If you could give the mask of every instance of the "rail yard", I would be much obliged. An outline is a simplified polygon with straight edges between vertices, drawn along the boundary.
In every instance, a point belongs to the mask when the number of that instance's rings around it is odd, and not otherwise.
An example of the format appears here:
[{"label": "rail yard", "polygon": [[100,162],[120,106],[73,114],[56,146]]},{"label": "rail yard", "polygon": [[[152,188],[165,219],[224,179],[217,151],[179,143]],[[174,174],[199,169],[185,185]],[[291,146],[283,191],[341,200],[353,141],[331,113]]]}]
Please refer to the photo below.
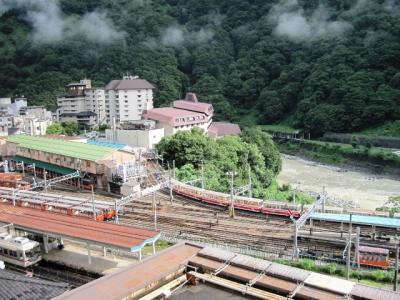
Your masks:
[{"label": "rail yard", "polygon": [[[323,267],[329,264],[347,265],[347,276],[352,268],[361,272],[371,270],[393,270],[397,264],[397,241],[400,219],[388,217],[387,213],[328,206],[326,193],[315,194],[315,203],[307,205],[258,199],[242,195],[251,190],[251,184],[240,188],[241,194],[215,192],[176,179],[170,166],[162,167],[153,155],[139,155],[139,161],[120,162],[116,169],[113,163],[113,156],[137,157],[133,154],[96,148],[101,158],[112,157],[108,164],[96,160],[88,152],[90,147],[67,145],[76,150],[77,166],[81,164],[80,158],[87,159],[86,170],[60,169],[52,165],[52,175],[47,177],[48,163],[41,163],[33,158],[25,165],[23,157],[14,157],[14,172],[3,176],[6,180],[0,188],[0,220],[3,224],[0,239],[0,255],[7,264],[7,270],[26,273],[38,279],[66,283],[71,291],[61,295],[58,299],[81,299],[96,294],[98,299],[162,299],[173,293],[179,299],[179,290],[183,287],[189,290],[202,281],[213,287],[224,287],[247,298],[282,299],[382,299],[372,294],[381,293],[390,299],[398,299],[398,294],[372,288],[369,295],[362,294],[365,287],[352,282],[278,264],[273,261],[297,261],[310,258]],[[71,256],[65,245],[79,243],[79,260],[75,254]],[[127,258],[122,269],[115,268],[115,256]],[[331,289],[324,280],[347,287]],[[160,240],[165,250],[158,254],[156,244]],[[94,264],[104,264],[105,273],[99,269]],[[105,286],[110,288],[102,294],[98,294]],[[133,178],[128,185],[127,174]],[[293,272],[301,277],[286,275]],[[100,184],[109,189],[99,188]],[[94,176],[88,178],[90,171]]]}]

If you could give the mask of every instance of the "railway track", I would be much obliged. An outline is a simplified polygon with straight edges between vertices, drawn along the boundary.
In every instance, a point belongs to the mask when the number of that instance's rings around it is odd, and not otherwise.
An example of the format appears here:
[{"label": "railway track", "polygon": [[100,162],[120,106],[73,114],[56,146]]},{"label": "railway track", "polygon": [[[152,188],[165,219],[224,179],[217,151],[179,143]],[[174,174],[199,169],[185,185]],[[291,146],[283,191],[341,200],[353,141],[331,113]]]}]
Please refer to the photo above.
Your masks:
[{"label": "railway track", "polygon": [[19,267],[15,265],[7,264],[7,269],[20,273],[25,274],[28,272],[34,277],[43,279],[55,282],[60,282],[67,283],[70,288],[76,288],[102,276],[82,269],[80,270],[69,267],[51,262],[44,261],[42,260],[39,264],[26,268]]},{"label": "railway track", "polygon": [[[195,239],[206,240],[212,243],[218,243],[235,247],[251,248],[267,252],[291,255],[292,251],[292,222],[286,218],[275,216],[268,216],[247,212],[238,212],[235,218],[230,218],[226,208],[214,206],[202,203],[180,196],[175,196],[172,205],[168,196],[162,193],[157,193],[156,201],[161,203],[157,205],[157,229],[183,239]],[[152,195],[133,202],[133,203],[125,207],[124,212],[120,214],[120,223],[143,227],[154,230],[154,215],[152,201]],[[339,248],[337,249],[322,242],[315,243],[311,242],[299,241],[299,247],[305,251],[312,249],[327,255],[340,255],[343,250]]]}]

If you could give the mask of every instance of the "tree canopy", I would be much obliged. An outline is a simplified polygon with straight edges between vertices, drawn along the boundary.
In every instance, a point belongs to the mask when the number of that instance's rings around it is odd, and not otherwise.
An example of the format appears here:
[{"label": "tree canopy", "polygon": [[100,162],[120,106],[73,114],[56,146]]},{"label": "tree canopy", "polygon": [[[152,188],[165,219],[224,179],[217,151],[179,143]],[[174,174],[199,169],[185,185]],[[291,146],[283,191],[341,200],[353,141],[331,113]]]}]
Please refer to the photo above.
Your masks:
[{"label": "tree canopy", "polygon": [[[282,123],[320,135],[327,131],[344,132],[358,131],[400,118],[400,5],[395,1],[331,0],[295,1],[233,0],[99,0],[45,0],[41,1],[17,1],[1,10],[0,23],[0,96],[27,95],[30,105],[43,104],[54,109],[57,95],[62,92],[65,84],[85,77],[93,79],[94,85],[103,85],[112,79],[118,79],[126,72],[146,78],[157,87],[155,98],[155,106],[165,106],[188,91],[197,92],[200,100],[214,103],[217,119],[226,119],[246,125]],[[38,22],[47,16],[50,22]]]},{"label": "tree canopy", "polygon": [[[204,170],[205,184],[207,189],[226,192],[229,190],[230,183],[228,173],[235,172],[236,174],[234,181],[236,187],[248,184],[249,167],[250,167],[255,196],[263,197],[267,187],[271,184],[280,168],[281,162],[279,152],[268,135],[255,129],[250,129],[242,136],[226,136],[223,138],[215,140],[203,134],[201,129],[195,128],[190,131],[180,131],[172,136],[164,137],[157,146],[158,153],[162,155],[164,159],[168,161],[171,167],[174,160],[177,168],[176,176],[181,180],[186,181],[197,179],[200,177],[202,163]],[[252,134],[256,136],[256,142],[246,141]]]}]

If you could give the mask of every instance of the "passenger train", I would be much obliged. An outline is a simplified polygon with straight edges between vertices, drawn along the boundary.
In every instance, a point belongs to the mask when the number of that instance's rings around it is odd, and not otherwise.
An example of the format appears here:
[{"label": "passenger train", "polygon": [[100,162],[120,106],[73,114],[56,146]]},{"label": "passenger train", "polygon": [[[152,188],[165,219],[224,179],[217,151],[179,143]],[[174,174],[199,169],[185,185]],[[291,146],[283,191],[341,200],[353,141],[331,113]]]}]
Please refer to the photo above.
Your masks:
[{"label": "passenger train", "polygon": [[30,240],[24,237],[13,237],[9,234],[4,232],[5,233],[0,233],[0,260],[5,262],[23,267],[28,267],[37,263],[42,259],[41,254],[40,244],[38,242]]},{"label": "passenger train", "polygon": [[[291,217],[298,218],[301,216],[300,212],[300,205],[285,203],[269,202],[265,202],[261,199],[239,196],[234,196],[234,208],[241,210],[285,217]],[[229,194],[206,190],[176,181],[175,180],[173,190],[177,194],[197,200],[202,202],[228,208],[231,202]]]}]

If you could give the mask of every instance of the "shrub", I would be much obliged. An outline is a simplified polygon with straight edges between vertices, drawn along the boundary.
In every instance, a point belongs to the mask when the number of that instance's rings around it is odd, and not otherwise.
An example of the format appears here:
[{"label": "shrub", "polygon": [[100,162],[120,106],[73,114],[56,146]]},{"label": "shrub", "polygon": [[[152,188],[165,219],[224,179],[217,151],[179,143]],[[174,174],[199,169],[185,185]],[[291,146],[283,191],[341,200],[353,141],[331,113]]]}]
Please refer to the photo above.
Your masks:
[{"label": "shrub", "polygon": [[324,272],[325,272],[331,275],[335,274],[335,273],[337,269],[337,264],[335,263],[330,263],[325,266],[324,267]]},{"label": "shrub", "polygon": [[315,262],[313,260],[307,259],[303,259],[299,261],[299,264],[300,268],[307,270],[315,270]]}]

